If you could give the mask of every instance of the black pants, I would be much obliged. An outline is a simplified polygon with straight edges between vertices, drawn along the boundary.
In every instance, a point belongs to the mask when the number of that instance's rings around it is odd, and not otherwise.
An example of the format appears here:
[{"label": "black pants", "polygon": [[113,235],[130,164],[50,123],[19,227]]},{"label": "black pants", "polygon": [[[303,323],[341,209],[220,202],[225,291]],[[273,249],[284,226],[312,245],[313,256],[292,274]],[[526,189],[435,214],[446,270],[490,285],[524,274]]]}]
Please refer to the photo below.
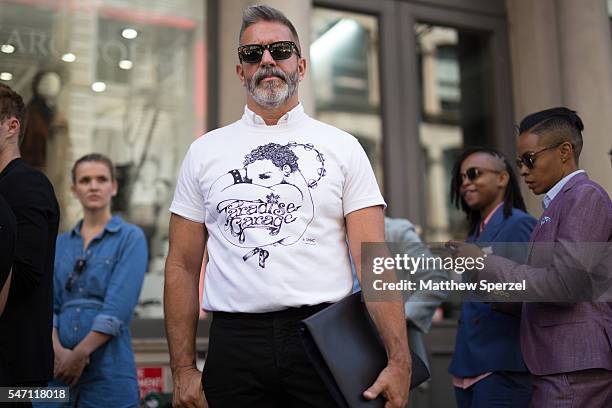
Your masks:
[{"label": "black pants", "polygon": [[337,406],[306,355],[299,334],[299,321],[322,309],[328,305],[318,305],[291,309],[278,312],[250,314],[214,312],[210,332],[209,349],[203,373],[203,388],[210,408],[276,408],[324,408]]}]

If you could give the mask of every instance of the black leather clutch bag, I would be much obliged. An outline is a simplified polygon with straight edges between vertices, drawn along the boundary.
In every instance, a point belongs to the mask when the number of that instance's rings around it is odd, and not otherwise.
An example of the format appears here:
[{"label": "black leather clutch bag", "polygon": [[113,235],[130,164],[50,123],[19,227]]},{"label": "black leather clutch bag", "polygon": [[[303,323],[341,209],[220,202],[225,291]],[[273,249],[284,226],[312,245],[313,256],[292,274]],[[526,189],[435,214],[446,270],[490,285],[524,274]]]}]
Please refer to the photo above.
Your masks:
[{"label": "black leather clutch bag", "polygon": [[[371,386],[387,363],[385,348],[364,304],[361,299],[361,292],[357,292],[302,321],[300,332],[307,354],[325,384],[340,407],[347,408],[384,408],[385,401],[382,397],[372,400],[366,400],[362,395],[365,390]],[[430,375],[425,363],[415,354],[411,353],[412,367],[411,389],[426,381]]]}]

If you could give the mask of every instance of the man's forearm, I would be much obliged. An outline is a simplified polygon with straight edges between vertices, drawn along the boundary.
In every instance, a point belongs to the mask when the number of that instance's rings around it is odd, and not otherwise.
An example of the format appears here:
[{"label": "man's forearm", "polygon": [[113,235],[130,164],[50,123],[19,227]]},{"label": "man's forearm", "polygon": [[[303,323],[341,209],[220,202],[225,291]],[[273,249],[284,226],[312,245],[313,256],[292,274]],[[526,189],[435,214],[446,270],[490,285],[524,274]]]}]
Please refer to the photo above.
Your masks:
[{"label": "man's forearm", "polygon": [[366,302],[367,307],[375,323],[381,337],[387,353],[389,363],[406,365],[410,366],[411,361],[407,336],[407,331],[403,308],[403,303],[400,301],[388,301],[386,302]]},{"label": "man's forearm", "polygon": [[167,265],[166,272],[164,294],[164,308],[166,333],[168,341],[172,371],[179,367],[189,366],[195,363],[196,352],[195,343],[198,318],[198,274],[189,273],[183,268],[173,265]]},{"label": "man's forearm", "polygon": [[[410,367],[410,357],[402,296],[398,296],[397,300],[382,302],[376,302],[366,301],[367,308],[382,338],[387,354],[390,363],[399,363]],[[360,284],[364,287],[364,282],[361,268],[362,250],[361,243],[384,243],[384,217],[382,207],[374,206],[352,212],[346,217],[347,233],[350,250]],[[389,250],[384,246],[376,248],[382,257],[389,257]]]}]

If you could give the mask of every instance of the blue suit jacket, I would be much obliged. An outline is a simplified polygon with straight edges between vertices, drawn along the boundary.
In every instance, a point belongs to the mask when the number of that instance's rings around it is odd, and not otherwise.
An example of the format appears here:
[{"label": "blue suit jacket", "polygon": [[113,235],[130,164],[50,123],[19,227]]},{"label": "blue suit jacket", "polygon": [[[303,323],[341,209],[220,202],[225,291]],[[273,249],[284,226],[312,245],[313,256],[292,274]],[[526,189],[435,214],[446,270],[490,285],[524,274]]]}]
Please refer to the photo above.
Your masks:
[{"label": "blue suit jacket", "polygon": [[[462,310],[457,333],[455,349],[449,370],[451,374],[460,377],[473,377],[487,372],[500,371],[527,371],[521,352],[519,340],[520,328],[520,319],[516,317],[493,310],[490,303],[464,301],[462,305]],[[493,253],[520,262],[524,261],[521,257],[526,255],[526,251],[522,253],[514,246],[502,245],[506,242],[528,242],[531,233],[536,223],[536,219],[520,210],[514,208],[511,216],[504,220],[503,206],[496,210],[480,236],[469,236],[467,242],[484,243],[499,243],[492,245]]]}]

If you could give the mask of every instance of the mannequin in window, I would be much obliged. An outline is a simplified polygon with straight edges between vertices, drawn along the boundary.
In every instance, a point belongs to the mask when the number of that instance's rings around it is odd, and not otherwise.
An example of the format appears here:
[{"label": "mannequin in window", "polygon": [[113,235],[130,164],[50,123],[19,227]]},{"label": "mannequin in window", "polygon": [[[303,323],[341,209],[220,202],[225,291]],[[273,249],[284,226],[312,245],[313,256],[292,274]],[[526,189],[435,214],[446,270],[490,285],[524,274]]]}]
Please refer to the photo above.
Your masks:
[{"label": "mannequin in window", "polygon": [[25,136],[22,145],[22,157],[25,162],[45,173],[54,187],[60,206],[64,207],[68,190],[65,179],[69,171],[69,166],[72,160],[69,155],[71,150],[67,129],[67,121],[58,109],[60,94],[62,90],[62,81],[60,75],[53,71],[39,71],[35,76],[32,82],[32,98],[27,106],[27,122]]},{"label": "mannequin in window", "polygon": [[22,146],[22,157],[25,162],[34,167],[42,171],[46,171],[47,159],[47,144],[50,139],[54,137],[56,122],[56,109],[57,101],[61,88],[61,81],[60,77],[56,72],[48,71],[41,71],[35,75],[32,84],[32,88],[33,96],[27,106],[27,125],[25,135]]}]

